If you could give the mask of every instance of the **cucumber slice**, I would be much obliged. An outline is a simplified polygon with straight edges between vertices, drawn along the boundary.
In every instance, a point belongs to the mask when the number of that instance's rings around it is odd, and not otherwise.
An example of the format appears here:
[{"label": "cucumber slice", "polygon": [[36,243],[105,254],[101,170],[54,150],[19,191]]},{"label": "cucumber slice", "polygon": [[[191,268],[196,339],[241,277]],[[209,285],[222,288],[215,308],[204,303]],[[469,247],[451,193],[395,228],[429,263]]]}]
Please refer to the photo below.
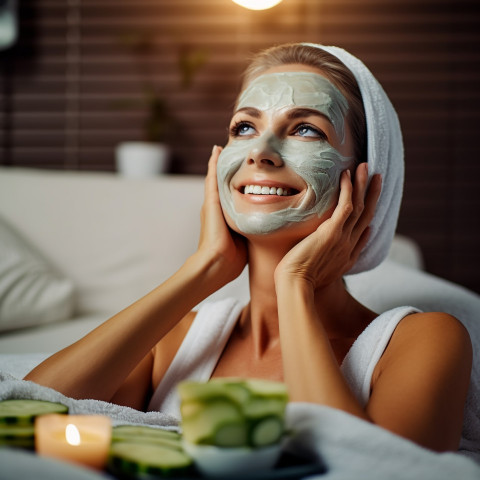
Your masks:
[{"label": "cucumber slice", "polygon": [[29,426],[33,425],[35,417],[41,415],[53,413],[68,413],[68,407],[59,403],[36,400],[29,400],[12,399],[8,400],[0,401],[0,425],[6,425]]},{"label": "cucumber slice", "polygon": [[253,446],[253,447],[270,445],[280,440],[284,430],[284,424],[283,420],[288,399],[286,387],[283,383],[270,381],[251,379],[246,380],[231,378],[220,378],[205,382],[195,382],[191,381],[183,382],[179,385],[179,392],[181,400],[182,427],[185,440],[190,443],[197,444],[206,444],[224,447]]},{"label": "cucumber slice", "polygon": [[34,426],[10,426],[0,425],[0,438],[3,439],[22,438],[29,437],[34,438]]},{"label": "cucumber slice", "polygon": [[187,472],[192,468],[193,462],[185,453],[175,450],[156,445],[126,442],[113,443],[109,454],[108,469],[114,473],[132,475],[145,474],[163,476],[172,476]]},{"label": "cucumber slice", "polygon": [[216,379],[206,383],[190,381],[181,382],[178,387],[178,392],[183,402],[187,402],[191,401],[202,402],[218,399],[226,398],[240,405],[246,401],[250,395],[250,394],[243,381],[235,382],[230,379],[225,379]]},{"label": "cucumber slice", "polygon": [[250,436],[250,444],[255,447],[263,447],[277,443],[283,434],[284,430],[284,423],[282,418],[275,416],[270,416],[259,421],[252,425]]},{"label": "cucumber slice", "polygon": [[215,432],[213,444],[217,446],[224,447],[240,447],[246,445],[248,438],[247,427],[244,421],[239,422],[231,423],[223,425]]},{"label": "cucumber slice", "polygon": [[288,399],[288,395],[285,384],[280,382],[266,380],[254,379],[248,379],[246,382],[249,389],[253,395],[266,396],[266,397],[277,396],[286,400]]},{"label": "cucumber slice", "polygon": [[243,410],[246,416],[250,418],[259,418],[271,415],[283,416],[285,412],[286,405],[286,401],[281,398],[265,398],[255,397],[249,402],[244,406]]},{"label": "cucumber slice", "polygon": [[169,440],[181,442],[181,435],[174,431],[165,430],[161,428],[139,425],[120,425],[112,428],[112,437],[116,437],[141,436],[160,438],[164,438]]},{"label": "cucumber slice", "polygon": [[176,432],[164,430],[163,429],[146,426],[123,425],[112,428],[112,442],[120,442],[125,441],[135,443],[139,443],[156,444],[175,449],[182,450],[181,441],[181,435]]},{"label": "cucumber slice", "polygon": [[18,426],[0,425],[0,446],[5,446],[25,448],[33,449],[35,437],[34,436],[34,426]]},{"label": "cucumber slice", "polygon": [[6,447],[17,448],[28,449],[33,450],[35,446],[34,438],[22,438],[10,439],[6,440],[0,437],[0,447]]},{"label": "cucumber slice", "polygon": [[189,417],[182,416],[182,425],[184,438],[191,443],[211,443],[214,439],[217,431],[221,427],[242,422],[243,417],[240,411],[236,405],[230,402],[223,400],[214,400],[205,404],[203,409],[199,410],[196,414]]}]

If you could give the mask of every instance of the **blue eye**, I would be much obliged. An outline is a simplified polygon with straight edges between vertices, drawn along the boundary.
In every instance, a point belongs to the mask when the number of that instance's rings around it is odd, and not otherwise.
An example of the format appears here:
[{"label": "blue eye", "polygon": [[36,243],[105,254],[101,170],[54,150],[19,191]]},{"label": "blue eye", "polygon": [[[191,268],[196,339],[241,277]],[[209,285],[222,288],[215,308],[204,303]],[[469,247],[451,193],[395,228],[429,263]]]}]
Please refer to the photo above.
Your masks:
[{"label": "blue eye", "polygon": [[249,123],[244,121],[238,123],[234,125],[233,126],[230,131],[231,136],[235,137],[240,136],[247,136],[254,135],[256,132],[255,128]]},{"label": "blue eye", "polygon": [[302,124],[295,129],[294,134],[302,137],[327,139],[325,133],[318,129],[310,125],[304,124]]}]

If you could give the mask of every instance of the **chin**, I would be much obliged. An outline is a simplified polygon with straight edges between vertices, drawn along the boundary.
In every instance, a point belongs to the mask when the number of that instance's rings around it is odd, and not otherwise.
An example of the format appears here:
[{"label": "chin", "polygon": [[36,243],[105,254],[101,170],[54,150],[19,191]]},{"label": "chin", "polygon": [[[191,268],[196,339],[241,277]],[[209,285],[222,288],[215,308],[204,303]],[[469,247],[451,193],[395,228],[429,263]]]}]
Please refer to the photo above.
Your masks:
[{"label": "chin", "polygon": [[311,216],[301,221],[295,222],[289,222],[279,227],[272,230],[264,228],[263,229],[260,223],[247,232],[239,227],[228,215],[225,215],[227,223],[232,230],[252,242],[260,242],[269,241],[272,245],[276,242],[281,242],[285,241],[297,243],[315,231],[322,222],[324,218],[319,218],[317,214],[312,214]]}]

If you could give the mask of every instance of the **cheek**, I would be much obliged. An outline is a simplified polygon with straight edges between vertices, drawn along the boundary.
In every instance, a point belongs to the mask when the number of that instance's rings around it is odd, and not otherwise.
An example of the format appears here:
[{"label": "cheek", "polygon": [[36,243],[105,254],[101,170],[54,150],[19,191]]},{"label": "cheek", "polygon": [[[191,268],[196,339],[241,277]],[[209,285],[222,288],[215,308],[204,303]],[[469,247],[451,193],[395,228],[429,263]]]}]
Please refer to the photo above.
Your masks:
[{"label": "cheek", "polygon": [[285,151],[285,159],[291,169],[295,171],[307,184],[311,194],[307,196],[306,200],[304,204],[304,208],[312,209],[319,215],[323,215],[332,203],[338,190],[339,180],[341,172],[350,165],[351,161],[350,157],[344,157],[330,145],[325,143],[320,144],[317,142],[297,142],[289,144]]},{"label": "cheek", "polygon": [[223,149],[219,157],[217,167],[217,179],[219,187],[225,183],[229,184],[233,176],[238,170],[243,162],[243,160],[248,152],[248,146],[233,142]]}]

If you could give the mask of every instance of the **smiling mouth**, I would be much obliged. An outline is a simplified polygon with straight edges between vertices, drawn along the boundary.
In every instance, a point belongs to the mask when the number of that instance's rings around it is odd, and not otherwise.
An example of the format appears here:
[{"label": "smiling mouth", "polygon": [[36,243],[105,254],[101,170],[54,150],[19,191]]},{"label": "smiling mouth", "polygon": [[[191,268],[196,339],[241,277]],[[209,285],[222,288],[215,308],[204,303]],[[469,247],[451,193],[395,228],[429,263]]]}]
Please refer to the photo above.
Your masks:
[{"label": "smiling mouth", "polygon": [[291,188],[268,186],[256,185],[252,184],[250,185],[245,185],[241,191],[245,194],[258,195],[264,195],[287,196],[291,196],[300,193],[296,190]]}]

